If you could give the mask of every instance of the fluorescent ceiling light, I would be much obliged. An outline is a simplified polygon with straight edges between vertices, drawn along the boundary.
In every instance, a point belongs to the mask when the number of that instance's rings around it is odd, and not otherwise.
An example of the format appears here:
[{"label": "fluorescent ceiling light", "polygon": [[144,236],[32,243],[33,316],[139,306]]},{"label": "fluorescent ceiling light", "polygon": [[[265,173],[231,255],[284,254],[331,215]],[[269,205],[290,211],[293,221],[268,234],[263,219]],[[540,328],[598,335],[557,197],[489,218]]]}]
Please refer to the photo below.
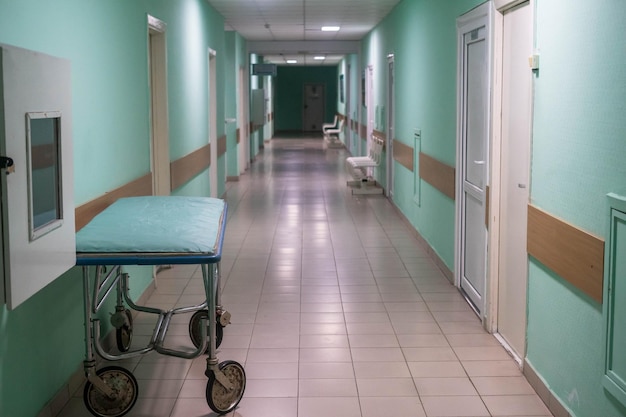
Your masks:
[{"label": "fluorescent ceiling light", "polygon": [[322,29],[320,30],[325,31],[339,31],[340,29],[340,27],[338,26],[324,26],[320,28]]},{"label": "fluorescent ceiling light", "polygon": [[327,58],[324,56],[316,56],[315,55],[314,60],[324,60]]},{"label": "fluorescent ceiling light", "polygon": [[286,62],[289,64],[293,64],[297,63],[297,60],[292,59],[288,59]]}]

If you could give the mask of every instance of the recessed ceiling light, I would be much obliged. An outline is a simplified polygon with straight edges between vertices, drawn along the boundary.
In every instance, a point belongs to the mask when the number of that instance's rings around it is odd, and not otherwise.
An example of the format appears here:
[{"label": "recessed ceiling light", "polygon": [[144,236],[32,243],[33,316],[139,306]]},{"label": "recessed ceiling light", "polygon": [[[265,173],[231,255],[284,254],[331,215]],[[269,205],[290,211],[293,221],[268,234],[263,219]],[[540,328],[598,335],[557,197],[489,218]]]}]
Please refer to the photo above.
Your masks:
[{"label": "recessed ceiling light", "polygon": [[324,56],[316,56],[315,55],[314,60],[324,60],[327,58]]},{"label": "recessed ceiling light", "polygon": [[286,62],[289,64],[293,64],[297,63],[297,60],[292,59],[288,59]]},{"label": "recessed ceiling light", "polygon": [[338,26],[324,26],[320,29],[323,31],[339,31],[340,29],[340,27]]}]

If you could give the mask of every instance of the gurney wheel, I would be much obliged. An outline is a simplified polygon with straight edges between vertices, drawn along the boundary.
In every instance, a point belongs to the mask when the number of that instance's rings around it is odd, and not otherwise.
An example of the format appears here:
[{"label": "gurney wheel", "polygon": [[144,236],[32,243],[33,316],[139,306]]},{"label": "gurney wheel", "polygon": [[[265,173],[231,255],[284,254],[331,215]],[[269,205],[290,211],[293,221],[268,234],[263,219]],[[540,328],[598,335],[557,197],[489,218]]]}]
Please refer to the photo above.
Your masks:
[{"label": "gurney wheel", "polygon": [[116,338],[117,346],[120,352],[127,352],[131,346],[132,338],[132,314],[130,310],[126,309],[124,311],[128,320],[122,326],[116,329]]},{"label": "gurney wheel", "polygon": [[233,386],[232,390],[227,390],[216,378],[214,373],[210,372],[207,383],[206,392],[206,397],[209,407],[215,412],[219,414],[225,414],[231,411],[238,405],[242,398],[245,390],[246,382],[246,375],[243,367],[237,362],[228,360],[219,364],[219,369],[230,382]]},{"label": "gurney wheel", "polygon": [[[189,334],[194,346],[198,347],[202,344],[201,337],[201,328],[202,318],[208,318],[208,310],[200,310],[195,312],[192,316],[190,320],[189,327]],[[216,319],[215,331],[216,335],[216,348],[220,346],[223,338],[223,327],[219,320],[219,315]],[[207,353],[208,351],[208,345],[207,347]]]},{"label": "gurney wheel", "polygon": [[138,396],[138,386],[137,381],[133,374],[121,367],[115,366],[110,366],[98,370],[96,374],[107,386],[113,390],[115,396],[112,398],[108,397],[97,389],[90,381],[87,381],[84,390],[84,402],[88,410],[94,415],[98,417],[119,417],[124,415],[133,408]]}]

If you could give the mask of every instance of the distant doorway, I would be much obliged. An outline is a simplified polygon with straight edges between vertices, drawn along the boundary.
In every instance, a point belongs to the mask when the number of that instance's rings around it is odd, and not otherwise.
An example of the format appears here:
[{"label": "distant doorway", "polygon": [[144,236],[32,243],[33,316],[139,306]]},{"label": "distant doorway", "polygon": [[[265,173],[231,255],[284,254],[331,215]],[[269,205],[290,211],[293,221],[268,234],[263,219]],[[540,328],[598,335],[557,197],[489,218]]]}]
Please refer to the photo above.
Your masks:
[{"label": "distant doorway", "polygon": [[394,165],[393,150],[395,122],[395,109],[394,105],[395,99],[395,80],[394,55],[390,54],[388,57],[387,90],[387,140],[386,144],[387,162],[387,194],[389,198],[393,200],[394,184]]},{"label": "distant doorway", "polygon": [[304,101],[303,106],[303,131],[308,132],[321,131],[322,125],[324,122],[324,117],[325,89],[323,84],[305,84],[303,97]]},{"label": "distant doorway", "polygon": [[238,140],[238,155],[239,173],[242,174],[247,170],[250,159],[250,145],[248,136],[248,125],[249,127],[246,103],[248,103],[246,76],[243,66],[239,71],[238,100],[238,123],[237,123],[239,135]]},{"label": "distant doorway", "polygon": [[166,27],[165,23],[149,15],[148,20],[148,46],[149,68],[150,98],[151,133],[151,165],[154,195],[169,195],[171,190],[170,175],[167,93],[166,46]]},{"label": "distant doorway", "polygon": [[216,52],[210,48],[208,52],[209,58],[208,62],[209,72],[209,78],[208,82],[209,88],[209,127],[210,161],[209,173],[210,177],[210,197],[218,197],[218,165],[217,161],[218,157],[217,134],[217,93],[216,62]]}]

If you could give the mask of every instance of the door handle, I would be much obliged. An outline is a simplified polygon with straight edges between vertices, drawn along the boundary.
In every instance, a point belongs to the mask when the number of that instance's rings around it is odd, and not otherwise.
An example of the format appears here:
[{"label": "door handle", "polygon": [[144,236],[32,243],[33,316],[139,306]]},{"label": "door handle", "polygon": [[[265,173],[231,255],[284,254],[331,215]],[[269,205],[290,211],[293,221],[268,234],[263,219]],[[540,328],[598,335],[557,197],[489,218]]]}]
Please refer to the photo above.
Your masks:
[{"label": "door handle", "polygon": [[526,184],[518,183],[518,188],[524,189],[526,188]]},{"label": "door handle", "polygon": [[0,156],[0,169],[7,169],[6,173],[7,175],[13,172],[14,172],[15,167],[14,166],[14,162],[12,158],[4,156]]}]

